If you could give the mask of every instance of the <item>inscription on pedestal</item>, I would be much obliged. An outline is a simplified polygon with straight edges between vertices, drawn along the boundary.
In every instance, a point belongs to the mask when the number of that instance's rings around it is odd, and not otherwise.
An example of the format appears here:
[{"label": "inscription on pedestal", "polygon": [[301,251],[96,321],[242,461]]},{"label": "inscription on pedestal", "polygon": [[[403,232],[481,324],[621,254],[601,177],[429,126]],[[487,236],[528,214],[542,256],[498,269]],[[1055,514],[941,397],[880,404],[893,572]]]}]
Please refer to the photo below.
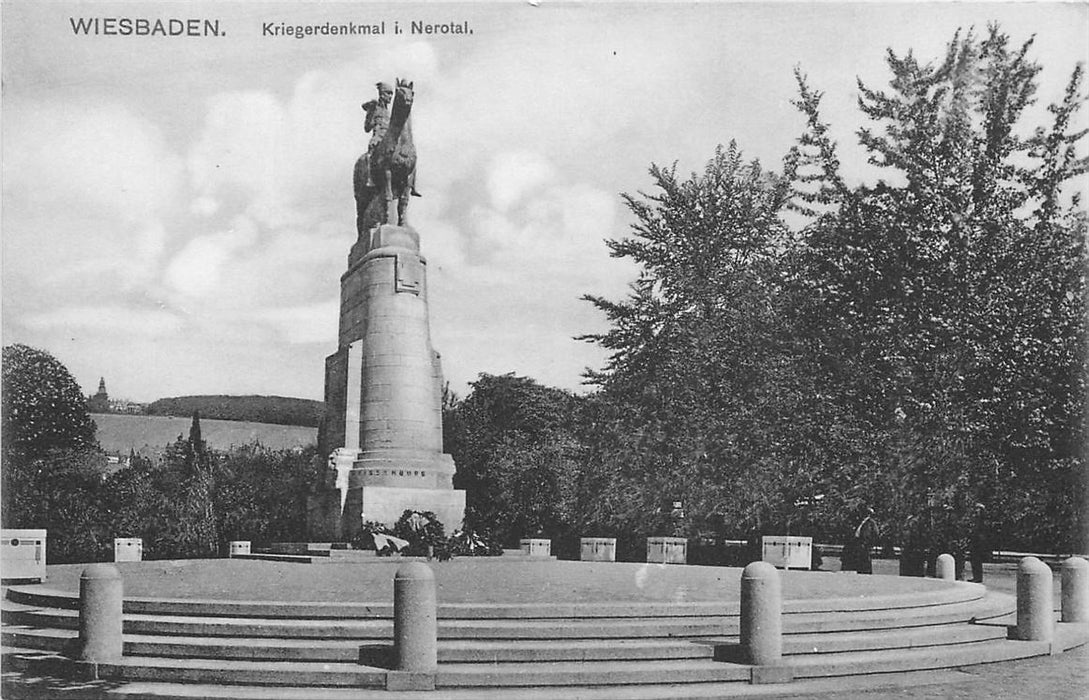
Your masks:
[{"label": "inscription on pedestal", "polygon": [[396,260],[395,291],[399,293],[409,293],[419,295],[421,290],[423,271],[423,264],[417,255],[397,254]]}]

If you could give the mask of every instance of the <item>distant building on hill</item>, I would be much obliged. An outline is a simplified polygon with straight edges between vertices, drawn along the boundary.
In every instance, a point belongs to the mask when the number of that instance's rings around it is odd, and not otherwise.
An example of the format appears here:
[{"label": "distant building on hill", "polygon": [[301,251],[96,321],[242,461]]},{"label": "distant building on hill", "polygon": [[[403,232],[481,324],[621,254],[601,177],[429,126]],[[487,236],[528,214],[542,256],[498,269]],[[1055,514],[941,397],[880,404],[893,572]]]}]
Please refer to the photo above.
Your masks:
[{"label": "distant building on hill", "polygon": [[146,404],[134,402],[127,399],[110,399],[107,392],[104,378],[100,378],[98,390],[95,394],[87,398],[86,406],[90,413],[142,414],[146,412]]},{"label": "distant building on hill", "polygon": [[104,378],[100,378],[100,381],[97,393],[87,398],[87,411],[94,413],[105,413],[110,411],[109,400],[105,385]]},{"label": "distant building on hill", "polygon": [[111,399],[108,403],[108,412],[122,414],[143,414],[146,410],[146,404],[134,402],[126,399]]}]

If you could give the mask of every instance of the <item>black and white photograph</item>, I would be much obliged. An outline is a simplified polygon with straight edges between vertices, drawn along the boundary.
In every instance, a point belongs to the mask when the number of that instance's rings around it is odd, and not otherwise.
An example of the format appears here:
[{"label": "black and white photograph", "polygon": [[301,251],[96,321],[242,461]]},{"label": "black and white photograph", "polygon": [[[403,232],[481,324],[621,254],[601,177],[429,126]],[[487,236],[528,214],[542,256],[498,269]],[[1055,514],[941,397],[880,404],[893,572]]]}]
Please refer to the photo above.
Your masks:
[{"label": "black and white photograph", "polygon": [[3,0],[0,4],[0,399],[0,698],[679,700],[683,698],[1071,698],[1089,696],[1089,7],[1086,2],[672,2],[519,0],[460,2]]}]

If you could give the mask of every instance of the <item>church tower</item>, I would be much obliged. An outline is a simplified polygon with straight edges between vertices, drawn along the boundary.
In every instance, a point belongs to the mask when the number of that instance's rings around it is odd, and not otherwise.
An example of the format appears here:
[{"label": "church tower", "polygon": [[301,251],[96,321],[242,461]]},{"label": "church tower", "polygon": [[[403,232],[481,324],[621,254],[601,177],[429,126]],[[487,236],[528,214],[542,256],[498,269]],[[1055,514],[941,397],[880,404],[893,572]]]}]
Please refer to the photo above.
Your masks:
[{"label": "church tower", "polygon": [[97,393],[87,398],[87,410],[92,413],[105,413],[109,412],[109,401],[104,378],[100,378],[99,386]]}]

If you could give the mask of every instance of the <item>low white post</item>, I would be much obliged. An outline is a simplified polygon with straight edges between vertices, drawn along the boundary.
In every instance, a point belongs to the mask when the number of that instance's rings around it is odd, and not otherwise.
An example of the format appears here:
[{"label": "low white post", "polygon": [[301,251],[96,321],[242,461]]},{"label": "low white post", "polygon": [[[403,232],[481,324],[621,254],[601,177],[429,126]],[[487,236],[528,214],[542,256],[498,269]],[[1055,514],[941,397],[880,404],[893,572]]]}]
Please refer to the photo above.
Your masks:
[{"label": "low white post", "polygon": [[79,660],[91,662],[101,662],[119,659],[123,652],[123,583],[119,572],[113,565],[100,563],[88,566],[82,573],[80,579],[79,640]]},{"label": "low white post", "polygon": [[936,562],[936,577],[943,580],[956,580],[956,561],[952,554],[944,553],[938,556]]},{"label": "low white post", "polygon": [[1061,622],[1089,622],[1089,562],[1080,557],[1070,557],[1063,562],[1061,568]]},{"label": "low white post", "polygon": [[772,564],[760,561],[751,563],[743,570],[741,578],[740,623],[740,641],[745,662],[755,665],[773,665],[779,663],[782,657],[781,586],[778,572]]},{"label": "low white post", "polygon": [[419,673],[433,673],[437,667],[437,601],[434,575],[430,567],[421,562],[409,562],[400,566],[395,575],[394,586],[394,638],[398,670]]},{"label": "low white post", "polygon": [[1024,557],[1018,567],[1016,590],[1017,606],[1017,622],[1014,634],[1015,639],[1027,641],[1050,641],[1053,637],[1054,625],[1052,572],[1049,567],[1036,557]]}]

